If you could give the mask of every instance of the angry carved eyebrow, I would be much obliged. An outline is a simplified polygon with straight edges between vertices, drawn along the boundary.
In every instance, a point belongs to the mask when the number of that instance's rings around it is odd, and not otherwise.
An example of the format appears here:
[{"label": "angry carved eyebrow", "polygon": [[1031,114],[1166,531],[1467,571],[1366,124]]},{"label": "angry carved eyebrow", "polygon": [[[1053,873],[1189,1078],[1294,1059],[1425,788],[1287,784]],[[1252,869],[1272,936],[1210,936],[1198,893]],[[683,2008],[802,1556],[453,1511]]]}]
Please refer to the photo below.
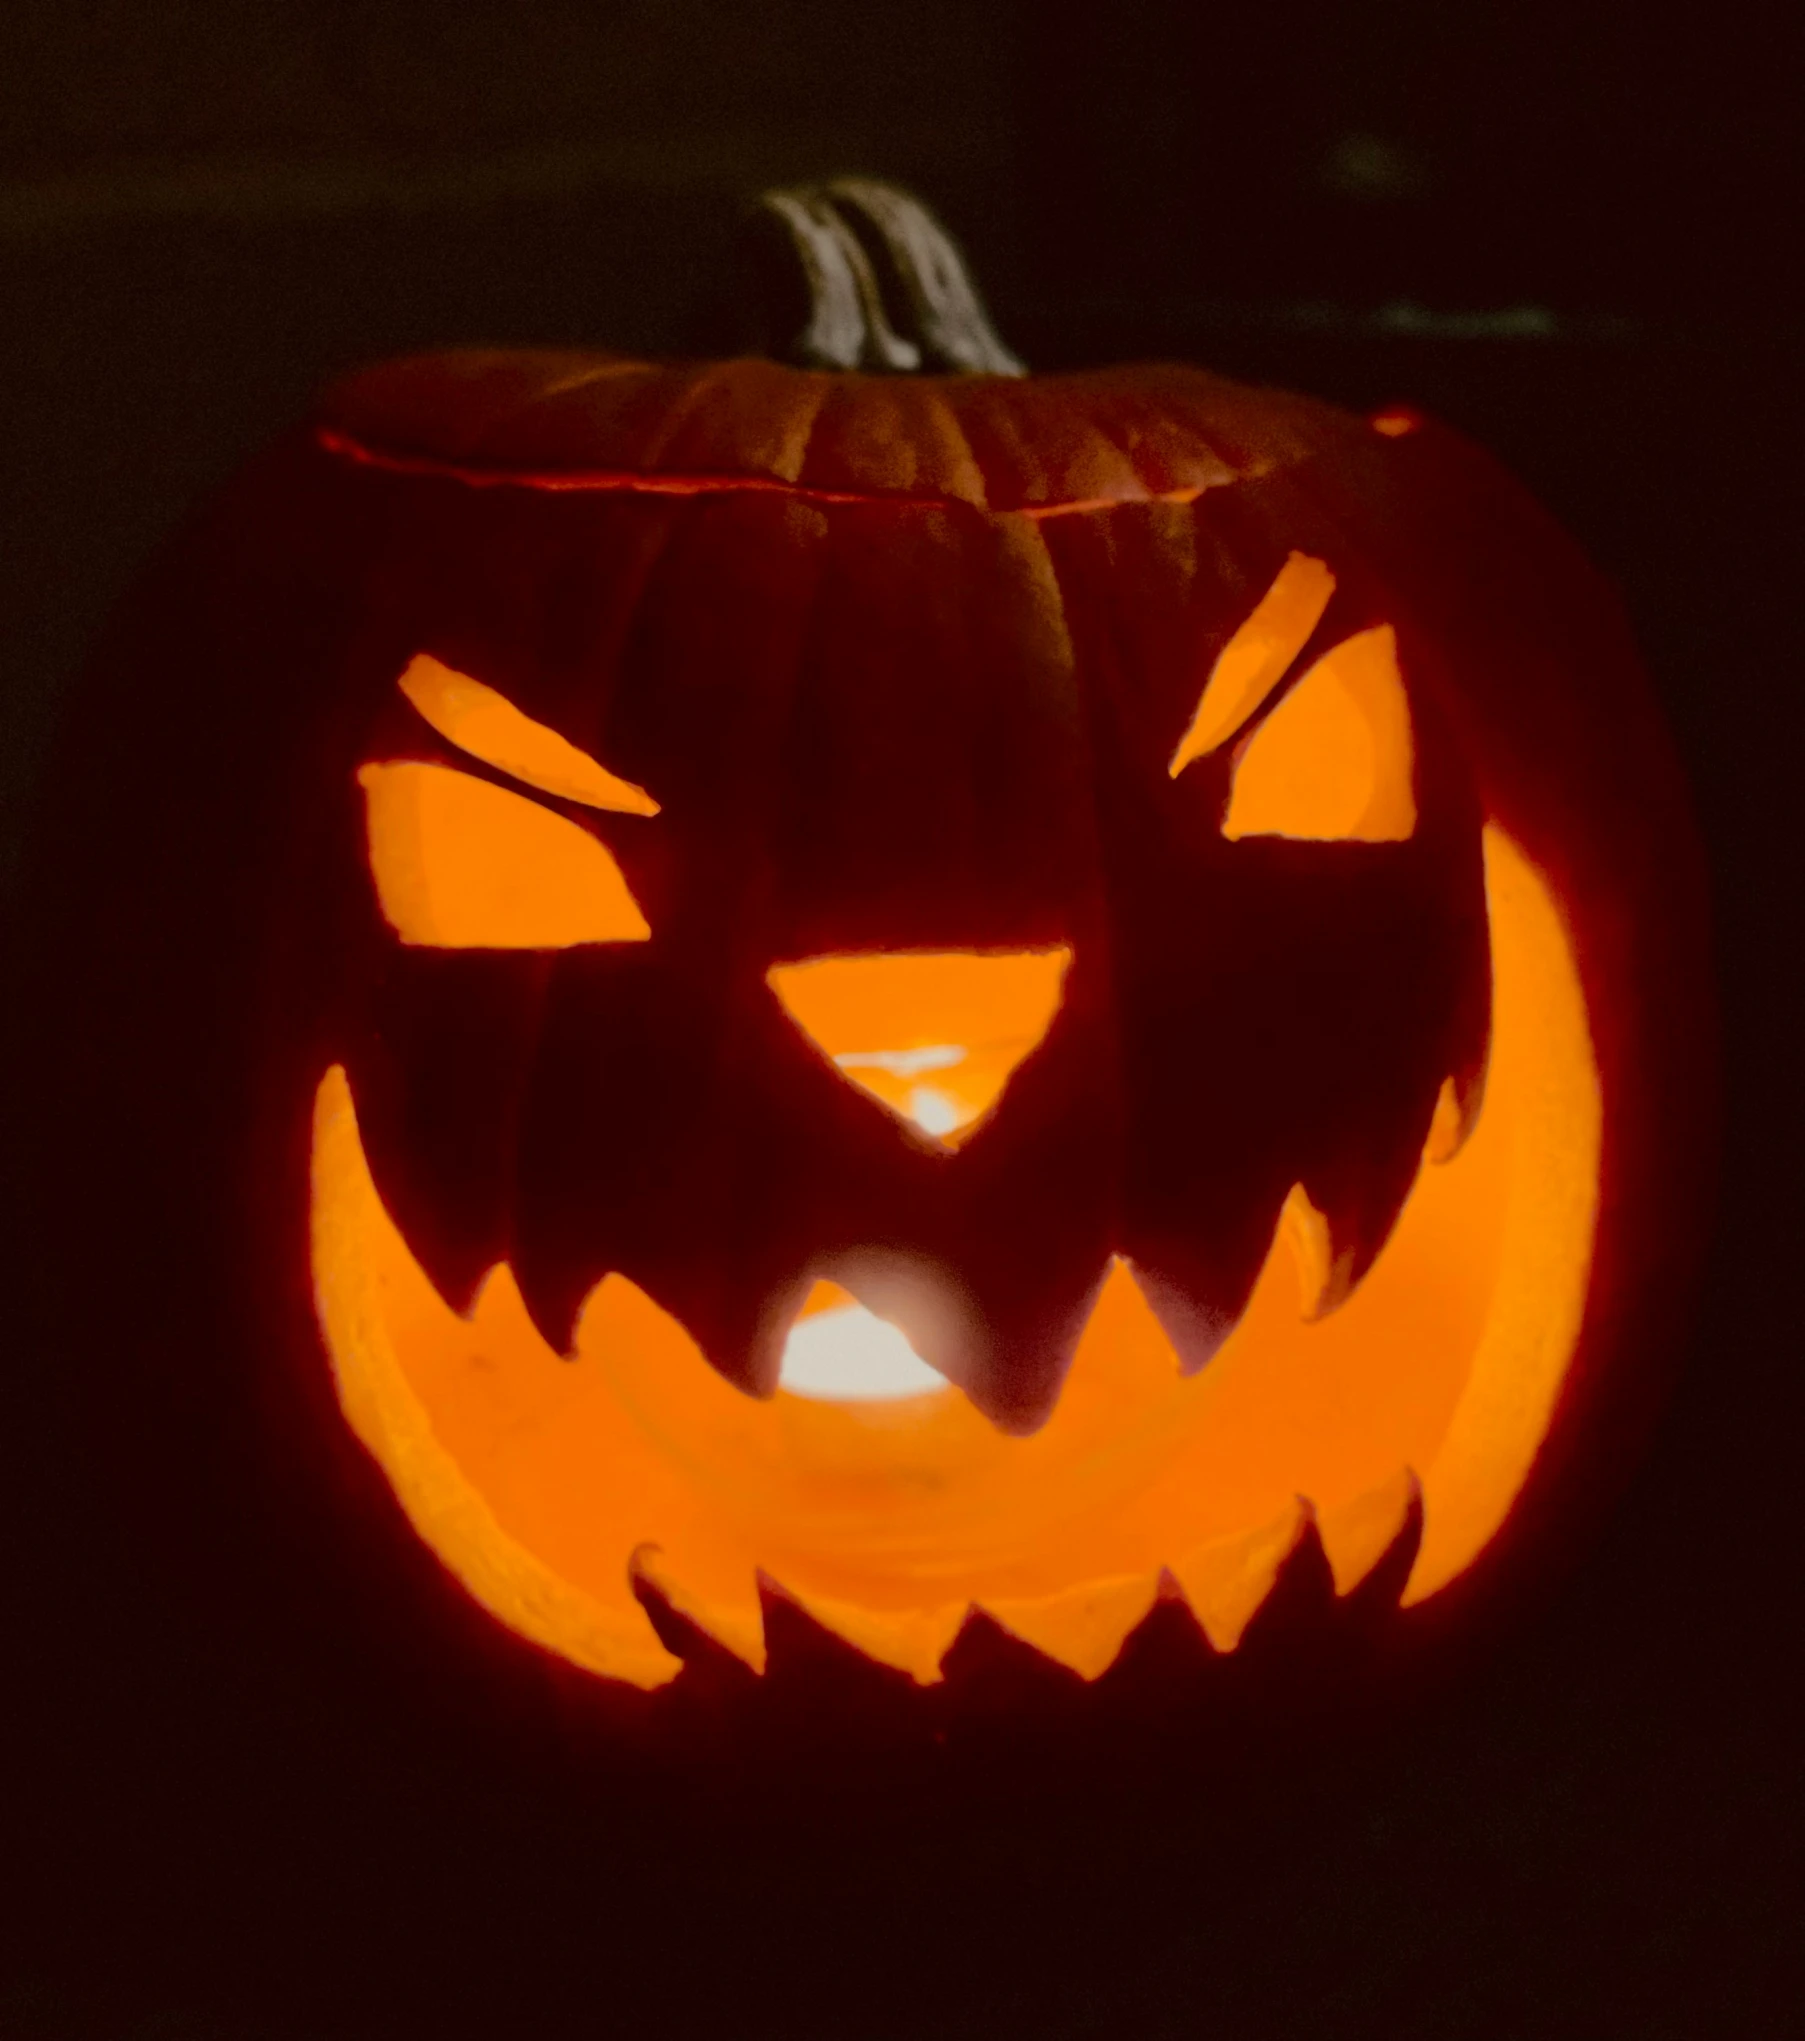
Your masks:
[{"label": "angry carved eyebrow", "polygon": [[595,808],[648,817],[659,814],[660,806],[644,789],[614,774],[554,730],[530,718],[497,691],[423,652],[414,656],[398,680],[401,692],[429,725],[454,746],[527,785]]},{"label": "angry carved eyebrow", "polygon": [[1167,771],[1173,779],[1194,759],[1213,750],[1245,723],[1285,674],[1321,618],[1336,584],[1334,576],[1323,562],[1293,550],[1257,606],[1228,641],[1207,680],[1190,723],[1173,754]]}]

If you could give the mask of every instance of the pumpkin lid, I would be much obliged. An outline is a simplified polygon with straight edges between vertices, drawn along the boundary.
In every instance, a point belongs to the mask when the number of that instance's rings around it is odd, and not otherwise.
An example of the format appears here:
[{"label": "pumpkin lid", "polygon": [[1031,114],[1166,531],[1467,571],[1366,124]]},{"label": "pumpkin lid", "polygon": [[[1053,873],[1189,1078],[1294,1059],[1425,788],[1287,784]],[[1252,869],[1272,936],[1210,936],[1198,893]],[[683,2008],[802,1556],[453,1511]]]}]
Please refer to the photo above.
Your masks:
[{"label": "pumpkin lid", "polygon": [[331,450],[386,466],[569,487],[739,483],[831,497],[895,496],[956,501],[995,511],[1037,511],[1135,501],[1188,499],[1208,489],[1289,466],[1362,429],[1356,419],[1322,402],[1238,384],[1193,367],[1141,364],[1059,376],[961,375],[901,376],[802,369],[763,359],[668,363],[578,351],[463,349],[387,362],[349,376],[325,392],[318,416]]},{"label": "pumpkin lid", "polygon": [[1321,402],[1238,385],[1194,368],[1143,365],[1031,380],[995,331],[955,241],[915,195],[874,179],[842,178],[763,194],[746,214],[738,287],[721,308],[731,360],[659,364],[595,352],[460,350],[383,365],[350,377],[326,394],[321,432],[334,451],[388,466],[565,487],[765,487],[829,498],[901,497],[1028,513],[1146,500],[1187,500],[1207,489],[1288,465],[1361,427]]}]

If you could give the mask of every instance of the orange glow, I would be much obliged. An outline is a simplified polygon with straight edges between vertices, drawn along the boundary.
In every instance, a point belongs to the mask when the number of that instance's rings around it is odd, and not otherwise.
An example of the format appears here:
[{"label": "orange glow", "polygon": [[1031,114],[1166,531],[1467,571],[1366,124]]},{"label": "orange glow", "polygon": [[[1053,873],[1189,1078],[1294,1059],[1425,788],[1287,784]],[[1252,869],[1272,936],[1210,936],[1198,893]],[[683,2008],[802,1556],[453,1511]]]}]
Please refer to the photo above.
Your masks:
[{"label": "orange glow", "polygon": [[426,654],[416,655],[398,681],[399,688],[428,724],[455,746],[527,785],[598,808],[649,817],[660,813],[659,804],[639,787],[615,775],[549,727],[532,720],[498,692]]},{"label": "orange glow", "polygon": [[[1313,1513],[1340,1592],[1364,1577],[1403,1520],[1420,1476],[1426,1535],[1407,1593],[1418,1600],[1465,1569],[1501,1525],[1545,1435],[1585,1306],[1597,1192],[1601,1106],[1580,984],[1558,910],[1541,880],[1506,837],[1485,833],[1494,969],[1494,1039],[1484,1109],[1458,1155],[1421,1173],[1390,1239],[1362,1283],[1333,1314],[1312,1322],[1299,1313],[1299,1278],[1321,1287],[1280,1231],[1244,1318],[1207,1369],[1186,1378],[1125,1264],[1112,1264],[1052,1418],[1031,1438],[1003,1436],[957,1390],[846,1400],[779,1392],[767,1403],[742,1395],[709,1368],[683,1327],[622,1275],[608,1275],[584,1305],[572,1363],[554,1356],[533,1329],[505,1264],[492,1271],[467,1319],[440,1300],[376,1196],[343,1070],[327,1070],[317,1090],[311,1242],[317,1310],[342,1407],[420,1534],[475,1598],[513,1629],[591,1669],[650,1687],[676,1671],[631,1595],[635,1571],[752,1666],[763,1665],[759,1572],[868,1655],[930,1681],[972,1604],[1086,1678],[1103,1671],[1170,1574],[1218,1648],[1232,1647]],[[803,1323],[819,1323],[855,1300],[822,1285]]]},{"label": "orange glow", "polygon": [[1293,551],[1251,615],[1239,627],[1218,658],[1201,695],[1191,723],[1172,756],[1168,772],[1174,778],[1194,759],[1211,751],[1243,725],[1287,671],[1319,621],[1335,586],[1334,576],[1322,561]]},{"label": "orange glow", "polygon": [[1407,698],[1397,664],[1394,632],[1381,625],[1345,639],[1314,664],[1253,735],[1237,764],[1222,834],[1231,838],[1262,834],[1321,840],[1397,841],[1415,832],[1414,746]]},{"label": "orange glow", "polygon": [[1060,1002],[1070,950],[1064,947],[1036,952],[891,953],[821,957],[771,968],[766,979],[792,1021],[859,1088],[948,1147],[957,1147],[998,1099],[1018,1065],[1042,1041]]},{"label": "orange glow", "polygon": [[405,943],[427,946],[552,949],[581,943],[643,941],[652,933],[614,857],[602,843],[575,823],[507,790],[444,766],[410,762],[367,764],[357,774],[365,793],[368,857],[382,913]]}]

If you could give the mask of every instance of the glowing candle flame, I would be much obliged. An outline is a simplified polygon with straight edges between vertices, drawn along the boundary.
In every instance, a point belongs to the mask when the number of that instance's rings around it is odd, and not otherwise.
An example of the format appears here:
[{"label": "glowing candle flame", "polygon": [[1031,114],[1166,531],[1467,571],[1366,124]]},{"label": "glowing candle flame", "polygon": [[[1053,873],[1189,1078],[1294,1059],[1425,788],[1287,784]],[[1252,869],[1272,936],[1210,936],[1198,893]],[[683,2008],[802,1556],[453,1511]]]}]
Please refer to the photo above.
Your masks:
[{"label": "glowing candle flame", "polygon": [[794,1395],[829,1401],[879,1401],[943,1392],[949,1387],[944,1377],[918,1357],[900,1329],[854,1302],[798,1320],[788,1336],[780,1376],[780,1388]]}]

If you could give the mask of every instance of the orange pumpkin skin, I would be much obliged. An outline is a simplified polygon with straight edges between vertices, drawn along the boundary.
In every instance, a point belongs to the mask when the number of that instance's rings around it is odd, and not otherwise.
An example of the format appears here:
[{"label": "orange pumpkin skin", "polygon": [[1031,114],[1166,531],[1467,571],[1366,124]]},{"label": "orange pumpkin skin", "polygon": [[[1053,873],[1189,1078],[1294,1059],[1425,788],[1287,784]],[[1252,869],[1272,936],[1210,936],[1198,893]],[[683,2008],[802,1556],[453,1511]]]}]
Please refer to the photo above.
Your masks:
[{"label": "orange pumpkin skin", "polygon": [[[1072,901],[1088,903],[1080,947],[1120,925],[1121,901],[1096,874],[1122,848],[1115,810],[1093,808],[1075,758],[1155,786],[1214,657],[1290,553],[1331,558],[1339,591],[1320,644],[1381,613],[1397,632],[1419,738],[1418,809],[1448,831],[1417,903],[1439,932],[1419,952],[1410,915],[1376,920],[1366,962],[1433,995],[1404,1008],[1405,1049],[1440,1058],[1407,1132],[1419,1151],[1436,1082],[1483,1063],[1484,1021],[1460,986],[1480,819],[1508,834],[1555,901],[1581,984],[1602,1113],[1597,1212],[1581,1321],[1552,1421],[1506,1524],[1454,1586],[1386,1623],[1394,1657],[1570,1537],[1625,1465],[1657,1389],[1698,1250],[1710,1153],[1710,997],[1700,867],[1682,782],[1613,600],[1563,536],[1490,461],[1433,423],[1386,430],[1323,405],[1169,367],[1040,379],[835,377],[747,361],[691,369],[521,353],[435,357],[355,377],[203,514],[118,615],[66,741],[34,857],[33,1157],[51,1324],[82,1361],[82,1423],[117,1517],[154,1542],[177,1600],[241,1598],[226,1627],[308,1641],[318,1660],[384,1653],[409,1696],[454,1662],[499,1706],[528,1705],[535,1655],[439,1571],[349,1425],[320,1344],[307,1251],[311,1118],[322,1075],[363,1027],[377,946],[355,772],[372,759],[428,756],[393,683],[419,652],[471,674],[689,821],[687,863],[604,816],[608,842],[657,932],[686,896],[724,947],[751,918],[769,955],[1050,943]],[[392,1177],[383,1190],[454,1304],[468,1300],[497,1236],[443,1226]],[[965,1385],[989,1418],[1023,1429],[1058,1396],[1057,1373],[1002,1361]],[[1307,1527],[1262,1616],[1283,1679],[1289,1600],[1328,1625],[1334,1599]],[[1073,1170],[1111,1167],[1131,1114],[1106,1100],[1029,1211],[1056,1232]],[[935,831],[903,827],[932,753],[933,716],[886,724],[913,673],[956,754]],[[1383,1246],[1409,1178],[1349,1191],[1346,1225],[1361,1272]],[[762,1322],[708,1350],[723,1374],[768,1391],[775,1337]],[[1357,1606],[1364,1622],[1399,1595],[1418,1527],[1409,1520]],[[1341,1074],[1339,1139],[1365,1138],[1394,1110]],[[1080,1323],[1095,1289],[1089,1264],[1020,1342],[1039,1353],[1057,1316]],[[774,1249],[770,1282],[793,1311],[802,1267]],[[998,672],[1012,685],[974,715],[959,692]],[[1048,618],[1061,605],[1072,661],[1048,653]],[[810,810],[808,792],[839,773],[853,791]],[[824,596],[819,548],[840,549]]]}]

